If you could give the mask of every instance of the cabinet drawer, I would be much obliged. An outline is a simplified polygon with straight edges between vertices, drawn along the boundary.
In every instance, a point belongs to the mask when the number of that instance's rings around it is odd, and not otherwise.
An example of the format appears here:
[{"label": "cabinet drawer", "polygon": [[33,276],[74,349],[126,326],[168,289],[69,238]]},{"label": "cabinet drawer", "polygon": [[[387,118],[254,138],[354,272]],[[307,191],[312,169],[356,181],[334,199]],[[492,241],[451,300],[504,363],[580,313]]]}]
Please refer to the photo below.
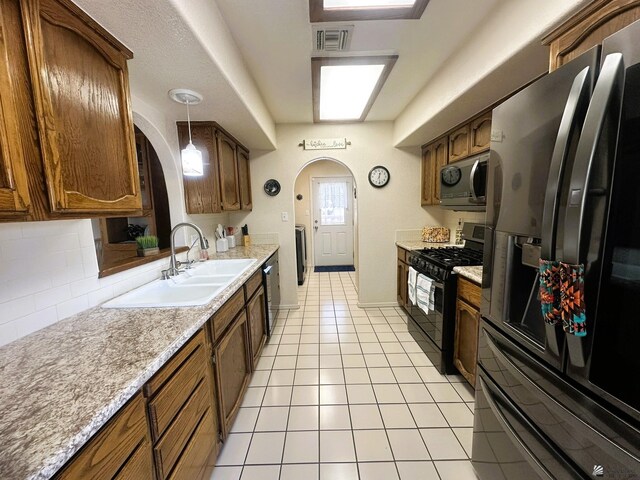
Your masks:
[{"label": "cabinet drawer", "polygon": [[400,247],[397,247],[397,253],[398,261],[400,261],[406,263],[407,263],[407,254],[408,252],[404,249]]},{"label": "cabinet drawer", "polygon": [[251,298],[256,291],[262,284],[262,270],[261,268],[253,274],[245,284],[246,297],[247,301]]},{"label": "cabinet drawer", "polygon": [[146,396],[149,397],[153,396],[178,369],[181,364],[198,348],[205,345],[205,337],[204,330],[200,330],[197,334],[172,357],[144,386]]},{"label": "cabinet drawer", "polygon": [[158,467],[158,471],[161,479],[167,478],[171,470],[175,464],[189,439],[209,405],[210,399],[208,391],[210,387],[206,380],[201,383],[158,443],[154,449]]},{"label": "cabinet drawer", "polygon": [[238,313],[244,306],[245,302],[243,289],[239,289],[220,309],[212,318],[212,337],[215,342],[219,340],[222,334]]},{"label": "cabinet drawer", "polygon": [[207,462],[208,458],[216,444],[216,434],[211,410],[208,410],[202,419],[191,439],[170,476],[170,480],[197,480],[201,478],[207,466]]},{"label": "cabinet drawer", "polygon": [[129,459],[117,475],[114,480],[141,480],[146,479],[151,480],[155,478],[153,472],[153,464],[150,446],[149,442],[144,441]]},{"label": "cabinet drawer", "polygon": [[149,410],[152,433],[154,440],[160,438],[170,423],[185,403],[200,382],[206,375],[206,367],[208,359],[204,348],[198,347],[193,353],[178,370],[167,382],[153,399],[149,403]]},{"label": "cabinet drawer", "polygon": [[132,401],[113,417],[101,431],[75,456],[64,470],[54,478],[61,480],[72,480],[84,478],[89,478],[97,480],[112,479],[128,460],[131,455],[146,437],[146,423],[144,407],[144,400],[141,394],[137,394]]},{"label": "cabinet drawer", "polygon": [[470,305],[479,308],[481,301],[481,291],[480,286],[470,281],[458,276],[458,285],[457,296],[462,299]]}]

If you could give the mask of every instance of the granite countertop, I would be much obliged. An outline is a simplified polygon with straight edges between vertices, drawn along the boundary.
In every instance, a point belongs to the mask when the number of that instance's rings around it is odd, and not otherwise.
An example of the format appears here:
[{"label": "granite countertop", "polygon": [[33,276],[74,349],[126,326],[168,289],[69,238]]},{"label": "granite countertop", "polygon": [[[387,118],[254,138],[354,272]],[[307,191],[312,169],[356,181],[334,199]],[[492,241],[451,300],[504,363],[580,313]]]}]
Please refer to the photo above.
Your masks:
[{"label": "granite countertop", "polygon": [[466,278],[476,283],[481,285],[482,281],[482,276],[483,266],[457,266],[453,268],[453,271]]},{"label": "granite countertop", "polygon": [[395,245],[408,251],[415,250],[420,250],[425,248],[444,247],[462,247],[462,245],[457,245],[453,243],[449,242],[437,243],[418,241],[397,241]]},{"label": "granite countertop", "polygon": [[95,307],[41,330],[0,348],[0,403],[2,410],[0,417],[0,479],[48,479],[68,461],[221,306],[278,249],[278,245],[258,245],[247,247],[237,247],[224,253],[211,255],[212,259],[256,258],[257,262],[206,306],[176,308],[110,309]]}]

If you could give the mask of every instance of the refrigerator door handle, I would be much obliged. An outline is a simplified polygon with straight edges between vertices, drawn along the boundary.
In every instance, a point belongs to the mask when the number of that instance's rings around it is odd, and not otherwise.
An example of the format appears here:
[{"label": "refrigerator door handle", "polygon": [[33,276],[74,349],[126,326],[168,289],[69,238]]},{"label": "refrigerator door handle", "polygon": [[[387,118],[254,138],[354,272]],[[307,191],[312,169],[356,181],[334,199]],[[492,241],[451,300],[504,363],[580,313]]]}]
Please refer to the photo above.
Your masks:
[{"label": "refrigerator door handle", "polygon": [[622,54],[614,53],[606,57],[589,106],[576,153],[576,158],[570,181],[568,204],[566,210],[564,240],[564,262],[575,264],[580,263],[580,249],[582,240],[587,193],[590,178],[594,161],[597,155],[597,149],[601,134],[607,118],[607,113],[610,108],[617,108],[616,117],[619,121],[620,116],[622,91],[624,84],[624,63]]},{"label": "refrigerator door handle", "polygon": [[[585,225],[586,204],[588,197],[590,180],[595,160],[599,153],[599,144],[608,119],[612,117],[617,124],[613,127],[617,130],[621,114],[625,73],[622,53],[613,53],[606,56],[593,93],[577,148],[574,165],[571,175],[565,217],[564,228],[563,261],[570,264],[581,264],[581,250]],[[586,367],[587,347],[584,336],[566,335],[570,362],[572,366],[582,368]]]},{"label": "refrigerator door handle", "polygon": [[579,134],[583,124],[589,103],[591,88],[591,82],[590,67],[585,67],[574,79],[565,108],[558,131],[548,175],[542,220],[541,249],[541,257],[546,260],[555,260],[557,218],[560,199],[560,188],[563,182],[566,165],[575,136]]}]

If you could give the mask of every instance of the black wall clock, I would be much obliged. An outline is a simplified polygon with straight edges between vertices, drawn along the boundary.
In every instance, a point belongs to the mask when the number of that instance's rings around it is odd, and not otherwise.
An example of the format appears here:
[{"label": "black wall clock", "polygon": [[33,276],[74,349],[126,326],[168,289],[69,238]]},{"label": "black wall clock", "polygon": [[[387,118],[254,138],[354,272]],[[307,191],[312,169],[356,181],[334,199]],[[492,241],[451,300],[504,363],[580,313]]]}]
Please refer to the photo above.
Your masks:
[{"label": "black wall clock", "polygon": [[274,179],[270,179],[265,182],[264,186],[264,190],[266,194],[270,196],[274,196],[278,195],[281,189],[281,185],[280,184],[277,180]]},{"label": "black wall clock", "polygon": [[461,177],[461,171],[459,167],[453,166],[449,166],[441,170],[441,179],[444,184],[448,186],[454,186],[460,181]]},{"label": "black wall clock", "polygon": [[387,185],[390,179],[390,174],[387,168],[383,166],[376,166],[371,169],[368,176],[369,182],[373,187],[377,188],[381,188]]}]

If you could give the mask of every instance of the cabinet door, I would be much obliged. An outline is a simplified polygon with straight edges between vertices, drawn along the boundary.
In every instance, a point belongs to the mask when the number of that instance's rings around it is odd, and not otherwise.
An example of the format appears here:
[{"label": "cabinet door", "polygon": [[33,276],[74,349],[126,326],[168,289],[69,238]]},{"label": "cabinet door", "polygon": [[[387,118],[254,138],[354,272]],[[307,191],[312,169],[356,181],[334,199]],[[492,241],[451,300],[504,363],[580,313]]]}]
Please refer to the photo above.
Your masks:
[{"label": "cabinet door", "polygon": [[491,134],[491,112],[488,112],[480,116],[473,120],[470,125],[470,133],[471,137],[470,142],[471,144],[470,149],[471,149],[470,153],[474,154],[486,151],[490,148]]},{"label": "cabinet door", "polygon": [[136,155],[138,167],[140,191],[143,210],[147,211],[153,209],[152,196],[152,183],[150,171],[149,148],[148,140],[144,134],[140,133],[136,133],[135,137],[136,149]]},{"label": "cabinet door", "polygon": [[20,54],[14,45],[10,45],[11,40],[20,41],[21,39],[12,38],[8,22],[14,22],[18,19],[12,17],[13,10],[5,9],[4,0],[0,5],[0,148],[0,216],[19,216],[28,215],[30,208],[30,200],[28,190],[26,165],[21,142],[18,116],[19,110],[14,94],[15,88],[13,84],[14,80],[10,73],[14,55]]},{"label": "cabinet door", "polygon": [[[218,213],[222,212],[220,200],[220,185],[218,167],[218,160],[215,136],[215,131],[212,125],[192,123],[191,128],[192,141],[195,147],[202,153],[203,163],[203,176],[183,176],[186,209],[188,214]],[[189,142],[189,132],[187,123],[179,122],[177,125],[180,149],[184,149]]]},{"label": "cabinet door", "polygon": [[454,365],[467,380],[475,388],[477,363],[478,341],[480,317],[479,311],[462,300],[458,298],[456,304],[456,320],[454,342]]},{"label": "cabinet door", "polygon": [[237,159],[237,146],[230,138],[220,131],[216,133],[219,167],[220,183],[221,191],[222,209],[226,211],[233,210],[238,210],[241,208],[238,176]]},{"label": "cabinet door", "polygon": [[448,162],[448,137],[444,136],[432,144],[434,162],[433,181],[433,194],[432,205],[440,205],[440,194],[441,188],[440,171]]},{"label": "cabinet door", "polygon": [[421,181],[421,205],[433,205],[433,189],[434,185],[433,176],[434,167],[433,144],[423,147],[422,154]]},{"label": "cabinet door", "polygon": [[601,43],[604,39],[634,22],[640,19],[640,0],[596,0],[568,20],[543,40],[544,44],[550,44],[550,72],[574,59],[591,48]]},{"label": "cabinet door", "polygon": [[250,175],[249,152],[248,152],[238,147],[237,153],[238,167],[238,173],[240,194],[241,210],[252,211],[252,199]]},{"label": "cabinet door", "polygon": [[261,286],[252,298],[247,305],[247,313],[249,318],[250,330],[252,364],[254,368],[257,364],[262,348],[266,340],[266,309],[264,288]]},{"label": "cabinet door", "polygon": [[449,134],[449,143],[448,162],[450,163],[464,159],[469,155],[469,126],[468,124]]},{"label": "cabinet door", "polygon": [[242,311],[236,319],[234,324],[215,348],[214,354],[217,388],[219,399],[223,434],[226,438],[241,402],[249,381],[251,368],[249,361],[249,334],[247,330],[248,325],[246,313]]},{"label": "cabinet door", "polygon": [[141,204],[126,60],[131,55],[85,14],[71,3],[52,0],[22,0],[23,16],[42,154],[51,211],[55,213],[76,213],[91,214],[133,212],[141,210]]},{"label": "cabinet door", "polygon": [[408,273],[408,269],[407,265],[402,262],[398,261],[397,264],[397,300],[399,305],[405,308],[408,304],[408,293],[407,289]]}]

